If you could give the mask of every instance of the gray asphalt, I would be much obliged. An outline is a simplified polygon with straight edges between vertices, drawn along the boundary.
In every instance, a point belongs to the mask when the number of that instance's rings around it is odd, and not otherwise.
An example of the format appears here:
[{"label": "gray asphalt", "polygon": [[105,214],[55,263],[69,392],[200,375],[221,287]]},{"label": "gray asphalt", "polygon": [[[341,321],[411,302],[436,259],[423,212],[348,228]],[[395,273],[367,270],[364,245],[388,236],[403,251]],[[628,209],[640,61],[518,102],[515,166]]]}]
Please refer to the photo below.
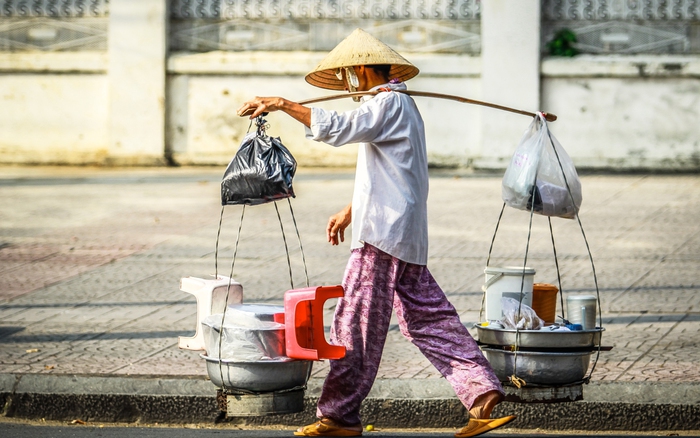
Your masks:
[{"label": "gray asphalt", "polygon": [[[216,271],[228,275],[241,209],[226,207],[217,264],[214,255],[220,210],[219,184],[223,168],[108,169],[57,167],[4,167],[0,169],[0,375],[0,403],[6,418],[184,423],[214,421],[218,411],[214,400],[216,389],[207,379],[204,362],[196,352],[177,349],[177,338],[195,333],[195,298],[178,290],[179,279],[188,276],[206,278]],[[581,402],[544,404],[502,403],[497,413],[518,415],[514,429],[700,431],[700,269],[700,177],[696,175],[582,175],[584,199],[580,217],[593,257],[602,304],[603,344],[613,348],[600,354]],[[443,171],[432,173],[429,212],[431,246],[428,265],[469,328],[479,320],[483,271],[500,209],[500,176]],[[362,410],[365,422],[384,427],[416,427],[457,428],[465,422],[465,413],[446,382],[393,325],[376,385]],[[296,198],[292,201],[303,244],[311,285],[339,284],[348,254],[348,242],[334,248],[324,241],[326,218],[349,202],[352,190],[352,171],[301,169],[295,180]],[[246,209],[234,277],[244,285],[244,301],[278,304],[291,285],[275,207],[264,205]],[[552,220],[564,294],[596,292],[592,269],[577,220]],[[523,264],[529,214],[507,208],[493,248],[491,266]],[[546,219],[535,216],[527,263],[537,269],[536,282],[557,283],[549,230]],[[307,409],[301,414],[240,419],[243,425],[297,425],[314,419],[313,405],[327,370],[327,362],[317,362],[308,388]],[[286,202],[279,204],[291,252],[295,286],[304,285],[304,271]],[[329,304],[325,317],[328,324],[332,310]]]},{"label": "gray asphalt", "polygon": [[[113,437],[146,438],[157,438],[161,437],[176,438],[206,437],[249,438],[267,438],[288,437],[292,434],[287,430],[244,430],[228,428],[197,428],[127,427],[71,425],[48,426],[1,424],[4,437],[12,438],[75,438],[94,437],[109,438]],[[629,438],[638,437],[669,436],[665,434],[597,434],[573,434],[551,433],[547,434],[523,432],[519,431],[511,434],[489,433],[489,438],[508,438],[514,436],[526,436],[530,438],[591,438],[596,436],[608,438]],[[394,431],[374,431],[365,435],[377,438],[433,438],[452,437],[451,433],[444,431],[422,431],[418,432]],[[684,435],[692,438],[699,435]]]}]

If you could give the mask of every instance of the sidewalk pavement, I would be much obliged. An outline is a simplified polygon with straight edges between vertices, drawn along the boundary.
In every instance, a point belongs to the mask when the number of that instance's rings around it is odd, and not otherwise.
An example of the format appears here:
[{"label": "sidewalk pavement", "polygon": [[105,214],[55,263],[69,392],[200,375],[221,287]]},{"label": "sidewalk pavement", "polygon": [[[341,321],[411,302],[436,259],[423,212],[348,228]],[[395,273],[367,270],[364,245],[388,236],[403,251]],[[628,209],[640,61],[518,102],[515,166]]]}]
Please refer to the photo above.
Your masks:
[{"label": "sidewalk pavement", "polygon": [[[0,172],[0,401],[5,417],[155,422],[211,422],[216,416],[216,387],[207,380],[205,365],[198,352],[178,350],[178,336],[192,335],[196,322],[194,297],[178,290],[179,278],[229,274],[241,207],[226,207],[216,264],[215,247],[220,211],[219,184],[223,168],[100,169],[57,167],[1,167]],[[580,219],[592,254],[602,303],[603,343],[614,348],[601,354],[581,402],[545,404],[502,403],[497,410],[518,415],[514,428],[614,430],[700,430],[700,175],[588,175],[582,177],[584,199]],[[483,271],[501,206],[500,175],[480,175],[433,171],[429,204],[430,244],[429,267],[468,326],[479,320]],[[395,323],[390,331],[376,384],[363,409],[363,419],[380,427],[456,427],[465,423],[465,412],[447,384],[419,351],[401,336]],[[349,239],[337,248],[325,242],[326,218],[351,201],[352,171],[301,169],[295,180],[296,198],[292,202],[302,240],[311,285],[339,284],[348,255]],[[245,302],[279,304],[291,283],[277,214],[271,203],[246,209],[233,277],[243,284]],[[564,293],[595,293],[595,280],[578,221],[553,218],[552,223]],[[494,245],[491,266],[522,265],[527,242],[529,213],[506,208]],[[527,262],[537,270],[535,282],[557,283],[548,221],[535,215]],[[302,414],[240,419],[241,424],[297,424],[314,419],[314,403],[327,370],[327,362],[316,362],[307,393],[307,408]],[[295,286],[305,286],[303,266],[287,202],[279,203],[291,255]],[[329,301],[326,311],[326,325],[333,312]]]}]

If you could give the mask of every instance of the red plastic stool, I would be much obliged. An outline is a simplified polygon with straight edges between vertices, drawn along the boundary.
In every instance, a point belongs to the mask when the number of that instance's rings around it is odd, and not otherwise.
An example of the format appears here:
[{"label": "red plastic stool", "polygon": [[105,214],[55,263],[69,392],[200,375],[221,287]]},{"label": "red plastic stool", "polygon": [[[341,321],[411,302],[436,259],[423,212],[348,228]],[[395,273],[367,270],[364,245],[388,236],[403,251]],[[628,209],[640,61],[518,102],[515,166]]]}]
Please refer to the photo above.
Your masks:
[{"label": "red plastic stool", "polygon": [[323,306],[326,300],[333,298],[338,298],[344,296],[344,289],[340,286],[324,286],[320,287],[312,287],[287,291],[284,296],[285,318],[285,338],[286,354],[289,358],[308,360],[339,359],[345,356],[345,347],[328,344],[325,338],[323,316]]}]

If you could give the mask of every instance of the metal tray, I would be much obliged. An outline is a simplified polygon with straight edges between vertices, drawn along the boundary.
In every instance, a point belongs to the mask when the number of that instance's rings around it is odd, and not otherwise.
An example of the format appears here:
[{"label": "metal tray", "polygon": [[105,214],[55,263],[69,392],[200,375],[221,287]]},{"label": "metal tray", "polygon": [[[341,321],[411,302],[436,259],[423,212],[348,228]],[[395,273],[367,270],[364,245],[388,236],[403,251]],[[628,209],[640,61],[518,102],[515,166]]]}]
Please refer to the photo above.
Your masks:
[{"label": "metal tray", "polygon": [[516,336],[519,336],[517,346],[524,348],[561,349],[578,349],[596,346],[600,344],[601,334],[606,329],[599,327],[592,330],[573,331],[565,332],[561,331],[533,330],[520,330],[517,334],[515,329],[500,329],[485,327],[476,325],[478,340],[481,344],[491,345],[510,346],[516,346]]},{"label": "metal tray", "polygon": [[514,374],[528,383],[552,386],[569,384],[581,381],[585,376],[589,367],[591,355],[595,352],[565,352],[561,353],[545,352],[517,352],[513,352],[482,347],[485,356],[493,368],[498,378],[503,382],[509,381],[509,377]]},{"label": "metal tray", "polygon": [[220,388],[235,390],[244,390],[254,392],[268,392],[284,390],[304,386],[308,380],[313,362],[304,360],[293,360],[288,358],[262,361],[244,362],[229,360],[221,360],[201,354],[199,355],[206,360],[207,372],[212,383]]}]

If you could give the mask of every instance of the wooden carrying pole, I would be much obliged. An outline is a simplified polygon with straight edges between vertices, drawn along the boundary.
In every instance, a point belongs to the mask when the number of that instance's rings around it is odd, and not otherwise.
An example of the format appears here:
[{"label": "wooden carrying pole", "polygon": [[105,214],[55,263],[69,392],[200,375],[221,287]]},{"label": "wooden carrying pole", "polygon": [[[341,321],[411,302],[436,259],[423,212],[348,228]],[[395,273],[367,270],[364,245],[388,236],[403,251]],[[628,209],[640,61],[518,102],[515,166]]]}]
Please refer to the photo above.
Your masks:
[{"label": "wooden carrying pole", "polygon": [[[475,100],[453,95],[419,91],[407,90],[391,90],[413,96],[437,98],[451,100],[469,104],[473,104],[515,113],[532,117],[536,117],[536,113],[516,109],[491,103]],[[370,95],[376,95],[384,90],[377,90],[373,91],[365,91],[342,94],[338,94],[304,100],[297,103],[304,105],[350,97]],[[550,113],[543,113],[547,121],[552,122],[557,120],[557,116]],[[245,116],[252,113],[254,109],[250,109],[239,116]]]}]

